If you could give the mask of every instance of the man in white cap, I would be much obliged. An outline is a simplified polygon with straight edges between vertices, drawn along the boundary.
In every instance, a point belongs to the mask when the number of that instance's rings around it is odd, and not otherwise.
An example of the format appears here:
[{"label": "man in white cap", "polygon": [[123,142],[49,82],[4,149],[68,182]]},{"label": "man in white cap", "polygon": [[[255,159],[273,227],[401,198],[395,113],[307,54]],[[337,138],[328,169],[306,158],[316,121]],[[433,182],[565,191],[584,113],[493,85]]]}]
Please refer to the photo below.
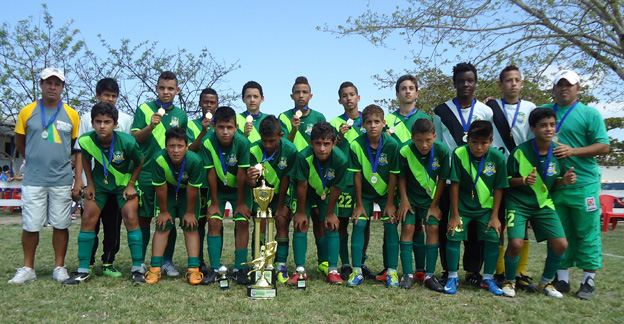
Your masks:
[{"label": "man in white cap", "polygon": [[22,212],[23,222],[22,243],[24,254],[24,263],[22,268],[18,268],[14,277],[8,283],[22,283],[36,279],[34,267],[35,252],[39,241],[39,232],[45,223],[49,222],[53,228],[53,245],[55,253],[55,267],[53,271],[53,279],[61,282],[68,278],[64,263],[68,241],[68,228],[71,224],[70,208],[73,177],[70,160],[71,150],[78,135],[79,117],[76,111],[61,101],[61,96],[65,83],[65,76],[61,70],[54,68],[45,68],[41,74],[40,83],[42,99],[25,106],[19,114],[15,130],[15,139],[17,151],[28,161],[25,165],[22,192]]},{"label": "man in white cap", "polygon": [[561,70],[555,77],[553,85],[553,95],[556,103],[541,106],[554,109],[557,121],[553,141],[560,145],[552,151],[558,159],[568,158],[568,167],[573,167],[578,179],[575,184],[560,188],[553,193],[553,200],[564,229],[569,245],[553,283],[558,291],[565,293],[570,291],[568,268],[575,266],[583,270],[583,279],[576,296],[582,300],[594,297],[594,279],[596,270],[602,267],[602,249],[600,235],[600,212],[599,205],[600,173],[595,156],[609,153],[609,140],[603,118],[597,110],[578,101],[578,97],[581,92],[580,77],[576,72],[569,70]]}]

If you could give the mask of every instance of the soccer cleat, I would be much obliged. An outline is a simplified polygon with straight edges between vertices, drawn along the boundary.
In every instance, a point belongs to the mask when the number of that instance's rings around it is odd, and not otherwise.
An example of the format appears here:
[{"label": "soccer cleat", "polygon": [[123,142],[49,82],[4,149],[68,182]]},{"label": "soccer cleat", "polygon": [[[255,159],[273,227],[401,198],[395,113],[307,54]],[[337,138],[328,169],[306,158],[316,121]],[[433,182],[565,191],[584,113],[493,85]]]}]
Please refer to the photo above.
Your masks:
[{"label": "soccer cleat", "polygon": [[218,277],[218,272],[213,269],[209,269],[207,275],[205,275],[200,283],[200,285],[208,285],[216,282]]},{"label": "soccer cleat", "polygon": [[158,282],[162,276],[161,267],[150,267],[150,270],[145,273],[145,282],[150,284],[154,284]]},{"label": "soccer cleat", "polygon": [[[297,286],[297,283],[299,279],[299,274],[295,272],[285,283],[288,285],[292,285]],[[303,280],[307,280],[307,276],[306,275],[303,279]]]},{"label": "soccer cleat", "polygon": [[465,276],[465,281],[471,285],[477,287],[479,287],[481,284],[482,280],[482,276],[478,273],[474,273],[468,272]]},{"label": "soccer cleat", "polygon": [[498,287],[502,288],[504,285],[506,281],[506,278],[504,273],[502,274],[494,274],[494,279]]},{"label": "soccer cleat", "polygon": [[283,284],[289,279],[286,267],[286,265],[276,265],[276,278],[278,282]]},{"label": "soccer cleat", "polygon": [[132,273],[132,283],[136,285],[137,284],[139,284],[146,283],[145,276],[139,271],[135,271],[133,272]]},{"label": "soccer cleat", "polygon": [[341,278],[346,281],[349,277],[350,275],[353,271],[353,268],[349,265],[345,264],[341,266],[340,273]]},{"label": "soccer cleat", "polygon": [[502,289],[501,289],[503,293],[503,296],[513,298],[516,296],[515,287],[515,283],[512,281],[506,281],[503,285]]},{"label": "soccer cleat", "polygon": [[337,271],[333,271],[329,273],[327,277],[327,281],[331,284],[334,284],[339,285],[343,283],[344,283],[344,281],[341,277],[339,273]]},{"label": "soccer cleat", "polygon": [[362,270],[362,274],[365,278],[372,279],[376,279],[376,274],[375,274],[372,272],[370,270],[366,265],[362,264],[361,268]]},{"label": "soccer cleat", "polygon": [[172,262],[165,262],[165,263],[162,267],[162,273],[170,277],[175,277],[180,275],[180,274]]},{"label": "soccer cleat", "polygon": [[595,283],[593,279],[594,278],[588,277],[585,282],[581,284],[579,289],[576,293],[576,295],[579,299],[584,300],[595,297]]},{"label": "soccer cleat", "polygon": [[443,285],[445,285],[448,279],[449,273],[448,275],[448,271],[443,271],[441,278],[440,277],[439,282]]},{"label": "soccer cleat", "polygon": [[399,286],[402,288],[406,289],[410,289],[413,285],[414,281],[414,276],[410,274],[403,274],[403,275],[400,280]]},{"label": "soccer cleat", "polygon": [[434,275],[425,279],[424,282],[425,287],[433,291],[441,293],[445,291],[443,286]]},{"label": "soccer cleat", "polygon": [[316,268],[317,273],[322,274],[326,276],[328,275],[328,262],[326,261],[319,264],[318,263],[317,270]]},{"label": "soccer cleat", "polygon": [[148,271],[147,264],[146,266],[145,262],[142,262],[141,264],[141,268],[140,272],[144,274]]},{"label": "soccer cleat", "polygon": [[553,286],[558,292],[563,293],[569,293],[570,291],[570,285],[568,282],[561,280],[557,280],[557,278],[556,276],[552,283]]},{"label": "soccer cleat", "polygon": [[364,277],[361,271],[357,270],[354,270],[350,275],[348,280],[347,283],[348,286],[352,287],[360,285],[364,280]]},{"label": "soccer cleat", "polygon": [[551,281],[542,285],[539,285],[539,291],[545,295],[550,297],[559,298],[563,298],[563,294],[556,289],[553,285]]},{"label": "soccer cleat", "polygon": [[232,276],[232,277],[238,284],[243,285],[245,286],[250,284],[250,281],[247,275],[247,272],[249,271],[245,271],[245,269],[237,271],[233,271]]},{"label": "soccer cleat", "polygon": [[52,278],[57,281],[62,283],[64,281],[70,278],[65,267],[63,266],[59,266],[54,268]]},{"label": "soccer cleat", "polygon": [[199,268],[189,268],[185,276],[186,279],[188,283],[192,285],[196,285],[200,284],[203,278],[203,274],[199,271]]},{"label": "soccer cleat", "polygon": [[205,263],[201,262],[200,261],[199,271],[203,274],[204,278],[208,273],[208,269]]},{"label": "soccer cleat", "polygon": [[89,273],[85,273],[73,272],[71,277],[61,282],[62,285],[77,285],[81,283],[81,282],[88,281],[91,277]]},{"label": "soccer cleat", "polygon": [[425,271],[417,271],[414,273],[414,277],[415,281],[422,283],[424,282],[425,276]]},{"label": "soccer cleat", "polygon": [[524,274],[520,273],[516,278],[516,286],[520,289],[524,290],[528,292],[537,292],[538,290],[537,286],[535,286],[532,282],[532,278]]},{"label": "soccer cleat", "polygon": [[24,283],[28,281],[33,281],[37,279],[34,269],[33,269],[29,267],[24,267],[20,268],[16,268],[16,272],[13,278],[6,283],[11,284],[20,284]]},{"label": "soccer cleat", "polygon": [[380,281],[386,281],[387,279],[387,268],[384,268],[382,271],[375,276],[375,280]]},{"label": "soccer cleat", "polygon": [[102,265],[102,271],[103,275],[111,277],[120,277],[123,275],[111,264],[106,264]]},{"label": "soccer cleat", "polygon": [[444,287],[444,292],[447,294],[454,294],[457,292],[458,282],[458,277],[453,277],[455,278],[448,278]]},{"label": "soccer cleat", "polygon": [[503,291],[497,286],[495,281],[493,280],[495,279],[483,279],[480,284],[481,288],[488,290],[488,291],[497,296],[503,295]]},{"label": "soccer cleat", "polygon": [[386,278],[387,276],[386,284],[388,288],[393,287],[399,287],[399,280],[398,275],[396,270],[388,270],[387,273]]}]

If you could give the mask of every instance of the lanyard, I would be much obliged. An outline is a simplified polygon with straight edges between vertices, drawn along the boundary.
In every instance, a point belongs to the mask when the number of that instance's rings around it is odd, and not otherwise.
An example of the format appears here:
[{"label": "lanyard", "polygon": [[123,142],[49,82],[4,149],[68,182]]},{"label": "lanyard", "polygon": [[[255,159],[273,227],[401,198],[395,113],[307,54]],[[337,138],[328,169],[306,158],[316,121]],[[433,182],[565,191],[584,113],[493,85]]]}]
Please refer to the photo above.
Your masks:
[{"label": "lanyard", "polygon": [[394,126],[398,125],[400,122],[405,121],[406,121],[419,110],[416,107],[410,111],[403,119],[402,121],[400,118],[401,117],[397,110],[397,116],[394,123]]},{"label": "lanyard", "polygon": [[245,115],[247,116],[251,116],[255,119],[259,118],[260,117],[262,113],[260,111],[256,114],[252,114],[248,111],[245,111]]},{"label": "lanyard", "polygon": [[[476,186],[480,177],[480,175],[483,171],[486,153],[480,159],[480,160],[476,176],[472,186],[473,197],[474,197],[474,193],[476,188]],[[470,150],[468,150],[469,155],[470,169],[470,175],[472,181],[472,164],[473,158],[472,154]]]},{"label": "lanyard", "polygon": [[57,107],[56,111],[49,119],[46,124],[45,117],[45,108],[43,102],[43,100],[40,100],[40,108],[41,118],[43,126],[43,130],[46,131],[48,127],[56,118],[60,110],[63,105],[62,101],[60,101]]},{"label": "lanyard", "polygon": [[115,136],[113,131],[111,142],[109,147],[108,162],[108,166],[107,164],[107,160],[106,162],[103,150],[104,151],[100,143],[99,136],[97,136],[97,142],[100,149],[102,158],[103,166],[103,171],[105,179],[105,184],[107,184],[108,180],[107,181],[108,173],[108,168],[111,164],[112,158],[113,158],[114,146],[114,142]]},{"label": "lanyard", "polygon": [[307,106],[303,108],[301,108],[301,109],[297,107],[293,108],[295,112],[298,110],[309,110],[309,107]]},{"label": "lanyard", "polygon": [[[567,117],[572,111],[576,106],[578,103],[578,101],[575,101],[566,112],[562,118],[556,126],[556,133],[558,134],[562,125],[564,121]],[[558,106],[556,103],[553,108],[553,110],[555,111],[555,115],[557,112]]]},{"label": "lanyard", "polygon": [[[327,184],[327,172],[325,171],[323,171],[320,161],[315,155],[314,158],[314,159],[316,163],[319,170],[320,175],[322,182],[323,189],[323,193],[325,193],[325,191]],[[327,164],[331,165],[331,160],[332,156],[330,155],[329,163]]]},{"label": "lanyard", "polygon": [[429,179],[433,178],[432,177],[432,168],[434,160],[434,151],[435,145],[432,145],[429,155],[428,175]]},{"label": "lanyard", "polygon": [[172,106],[173,104],[173,102],[167,103],[163,105],[161,101],[159,100],[161,99],[157,99],[156,102],[159,107],[162,108],[166,109],[167,108]]},{"label": "lanyard", "polygon": [[[513,128],[517,120],[517,118],[519,111],[521,100],[518,100],[517,106],[516,106],[514,115],[513,120],[510,126],[510,129],[514,129]],[[506,103],[504,97],[502,100],[501,98],[502,104],[502,108],[505,114],[507,120],[509,123],[509,120],[505,106]]]},{"label": "lanyard", "polygon": [[227,180],[227,174],[228,166],[225,162],[222,150],[220,144],[217,144],[218,148],[218,151],[222,169],[223,170],[224,178],[224,182],[226,178]]},{"label": "lanyard", "polygon": [[[552,158],[553,152],[553,145],[551,141],[544,166],[540,163],[540,173],[542,177],[542,182],[546,183],[548,167]],[[539,149],[538,147],[535,139],[532,140],[533,146],[539,163],[540,158]]]},{"label": "lanyard", "polygon": [[[186,160],[186,155],[183,159],[183,160],[180,167],[177,185],[175,189],[176,199],[177,201],[178,195],[178,194],[182,179],[185,168]],[[173,166],[169,160],[168,162],[169,166],[172,173],[173,175],[174,169],[173,171]]]},{"label": "lanyard", "polygon": [[[346,111],[341,117],[345,122],[346,122],[351,118],[347,117]],[[359,123],[355,123],[355,119],[354,122],[353,126],[357,127],[361,127],[361,122]],[[358,117],[361,121],[361,113],[360,111],[359,114],[360,116]]]},{"label": "lanyard", "polygon": [[281,145],[281,139],[278,143],[278,146],[273,154],[267,158],[266,156],[266,152],[267,151],[263,150],[263,156],[261,162],[263,163],[269,161],[271,161],[279,150],[279,146]]},{"label": "lanyard", "polygon": [[376,155],[374,160],[373,162],[372,150],[370,144],[370,142],[368,136],[365,136],[365,137],[369,159],[371,163],[372,170],[373,174],[377,173],[379,158],[381,151],[383,139],[383,136],[380,136],[378,146],[376,151]]},{"label": "lanyard", "polygon": [[457,109],[459,116],[461,120],[462,126],[463,129],[465,134],[467,134],[469,128],[472,120],[474,109],[476,103],[476,99],[473,98],[473,99],[468,118],[468,122],[467,123],[463,116],[462,110],[456,97],[455,99],[454,97],[453,101]]}]

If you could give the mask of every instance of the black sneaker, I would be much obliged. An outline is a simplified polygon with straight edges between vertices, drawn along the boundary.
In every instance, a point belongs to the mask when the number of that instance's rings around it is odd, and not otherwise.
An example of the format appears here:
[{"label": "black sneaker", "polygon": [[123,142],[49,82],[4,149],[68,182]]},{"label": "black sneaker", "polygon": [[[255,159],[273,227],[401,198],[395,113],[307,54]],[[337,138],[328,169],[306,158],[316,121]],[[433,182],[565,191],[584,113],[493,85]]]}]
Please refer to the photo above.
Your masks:
[{"label": "black sneaker", "polygon": [[436,292],[444,293],[444,287],[438,280],[435,276],[431,276],[431,277],[425,279],[424,281],[424,285],[429,289]]},{"label": "black sneaker", "polygon": [[71,277],[67,279],[62,282],[62,285],[77,285],[84,281],[88,281],[91,277],[89,273],[85,273],[73,272],[72,273]]},{"label": "black sneaker", "polygon": [[233,280],[237,282],[238,284],[243,285],[245,286],[250,284],[250,281],[247,275],[247,271],[243,270],[237,270],[239,271],[234,271],[232,274]]},{"label": "black sneaker", "polygon": [[203,275],[205,278],[208,274],[208,269],[205,263],[204,262],[200,262],[199,270]]},{"label": "black sneaker", "polygon": [[562,280],[558,280],[558,278],[556,275],[554,279],[552,282],[553,287],[562,294],[569,293],[571,289],[569,283]]},{"label": "black sneaker", "polygon": [[439,283],[444,286],[448,280],[448,275],[449,277],[448,271],[443,271],[441,278],[439,279]]},{"label": "black sneaker", "polygon": [[537,292],[538,288],[532,283],[532,278],[524,274],[520,273],[520,275],[516,277],[516,288],[518,288],[524,290],[528,292]]},{"label": "black sneaker", "polygon": [[340,269],[340,274],[341,278],[345,281],[348,280],[349,277],[352,272],[353,272],[353,268],[349,265],[345,265],[347,264],[343,265],[342,265]]},{"label": "black sneaker", "polygon": [[362,269],[362,273],[364,277],[364,278],[369,279],[375,279],[377,275],[372,272],[370,270],[366,265],[362,264],[361,269]]},{"label": "black sneaker", "polygon": [[465,276],[465,281],[471,285],[476,287],[480,287],[482,279],[482,277],[479,273],[475,273],[467,272]]},{"label": "black sneaker", "polygon": [[132,273],[132,283],[135,284],[140,284],[145,283],[145,281],[144,274],[139,271],[135,271],[133,272]]},{"label": "black sneaker", "polygon": [[502,288],[504,285],[506,281],[506,277],[504,273],[500,274],[494,274],[494,280],[496,284],[499,288]]},{"label": "black sneaker", "polygon": [[209,269],[207,275],[206,274],[200,283],[200,285],[208,285],[216,282],[219,275],[218,274],[215,270],[211,269]]},{"label": "black sneaker", "polygon": [[595,296],[595,283],[593,279],[594,278],[588,277],[585,282],[581,284],[579,289],[576,293],[576,295],[579,299],[584,300],[592,298],[596,297]]},{"label": "black sneaker", "polygon": [[399,287],[406,289],[410,289],[413,285],[414,279],[412,274],[404,274],[401,278],[400,280]]}]

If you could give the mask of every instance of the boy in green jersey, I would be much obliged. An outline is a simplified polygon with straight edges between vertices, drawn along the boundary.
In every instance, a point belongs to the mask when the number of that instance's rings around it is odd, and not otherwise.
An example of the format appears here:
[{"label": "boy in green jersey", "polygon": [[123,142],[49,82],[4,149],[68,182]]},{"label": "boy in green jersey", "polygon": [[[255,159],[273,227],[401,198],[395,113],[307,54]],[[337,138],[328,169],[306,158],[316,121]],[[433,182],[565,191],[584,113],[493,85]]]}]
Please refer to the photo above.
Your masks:
[{"label": "boy in green jersey", "polygon": [[357,286],[364,281],[361,267],[363,254],[364,238],[364,232],[370,217],[373,213],[373,204],[377,203],[383,212],[382,217],[384,224],[384,233],[388,256],[387,287],[398,287],[399,281],[397,272],[399,248],[399,240],[397,226],[396,210],[394,204],[394,195],[397,182],[397,175],[400,171],[399,166],[398,152],[399,145],[392,137],[383,131],[386,124],[383,111],[378,105],[369,105],[362,111],[362,119],[367,133],[361,135],[352,142],[350,147],[349,170],[354,173],[354,182],[356,202],[352,215],[353,224],[351,248],[354,269],[346,283],[350,286]]},{"label": "boy in green jersey", "polygon": [[[118,112],[114,105],[107,103],[99,103],[91,109],[92,124],[94,131],[85,134],[79,139],[87,185],[83,192],[85,200],[80,232],[78,236],[78,257],[80,262],[78,270],[68,279],[62,282],[63,285],[73,285],[90,279],[90,265],[92,250],[96,240],[95,228],[100,216],[101,211],[108,199],[116,199],[126,226],[128,235],[128,243],[133,261],[132,272],[132,283],[141,283],[145,282],[141,269],[141,264],[143,257],[141,247],[141,234],[137,212],[138,202],[135,184],[143,164],[143,155],[133,137],[121,132],[113,131],[117,125]],[[91,168],[91,159],[96,160],[95,167]]]},{"label": "boy in green jersey", "polygon": [[[199,105],[202,111],[201,117],[193,120],[188,123],[187,134],[189,141],[189,150],[198,153],[199,149],[206,134],[213,132],[212,123],[212,117],[218,105],[218,94],[213,88],[205,88],[200,94],[199,101]],[[206,276],[208,273],[204,258],[204,251],[203,249],[206,232],[206,224],[207,220],[206,216],[208,201],[208,185],[207,181],[203,181],[200,190],[200,213],[198,223],[198,231],[200,239],[200,271]]]},{"label": "boy in green jersey", "polygon": [[[337,146],[348,158],[350,153],[350,143],[363,133],[364,129],[361,118],[361,113],[358,109],[358,105],[360,98],[357,88],[353,83],[347,81],[341,84],[338,91],[339,97],[338,102],[343,106],[344,110],[343,114],[331,120],[331,125],[335,127],[337,131]],[[346,186],[342,191],[338,201],[338,215],[340,223],[339,229],[340,243],[340,258],[342,262],[340,272],[342,280],[347,280],[352,271],[349,258],[348,233],[348,226],[355,202],[354,196],[355,192],[353,184],[353,177],[352,172],[347,171],[347,179]]]},{"label": "boy in green jersey", "polygon": [[562,187],[553,193],[553,200],[564,229],[569,246],[558,271],[553,285],[559,292],[566,293],[570,291],[568,268],[575,266],[583,270],[583,279],[576,296],[581,299],[593,298],[595,294],[595,272],[602,267],[602,245],[600,237],[600,214],[599,201],[600,177],[601,173],[595,156],[609,153],[609,139],[603,118],[597,110],[577,101],[581,92],[580,79],[576,72],[562,69],[555,77],[553,85],[553,93],[555,104],[540,106],[553,109],[557,115],[557,123],[553,140],[558,146],[553,153],[557,159],[568,158],[570,168],[574,167],[578,178],[574,185]]},{"label": "boy in green jersey", "polygon": [[249,167],[250,143],[238,130],[236,122],[236,114],[231,107],[219,107],[214,114],[214,126],[215,132],[206,137],[200,150],[200,154],[204,162],[204,168],[208,169],[208,181],[211,200],[207,213],[208,217],[208,226],[207,243],[211,269],[202,284],[216,283],[217,271],[221,264],[222,230],[226,202],[230,202],[234,209],[235,233],[235,258],[233,276],[237,283],[248,286],[249,280],[242,264],[246,262],[248,253],[249,226],[251,199],[251,191],[246,187],[247,175],[247,168]]},{"label": "boy in green jersey", "polygon": [[458,286],[458,268],[461,240],[467,240],[467,229],[470,222],[476,221],[478,225],[478,239],[484,242],[484,273],[481,287],[488,290],[495,295],[502,295],[502,291],[496,284],[493,277],[499,253],[498,244],[501,228],[501,224],[497,217],[504,188],[508,187],[506,166],[503,154],[498,150],[491,146],[493,139],[493,127],[489,121],[478,120],[472,122],[469,128],[467,137],[468,143],[455,149],[452,155],[450,181],[451,216],[447,228],[447,257],[449,276],[444,289],[447,294],[455,294]]},{"label": "boy in green jersey", "polygon": [[326,122],[321,122],[314,125],[311,134],[310,147],[300,152],[299,163],[295,176],[296,184],[296,212],[294,219],[293,249],[296,267],[296,272],[290,277],[286,283],[292,285],[297,285],[299,280],[308,280],[305,271],[305,265],[307,249],[307,234],[312,206],[319,208],[320,221],[324,228],[328,251],[328,270],[327,281],[332,284],[339,284],[344,283],[337,270],[337,265],[339,253],[339,236],[338,232],[339,222],[336,212],[337,202],[341,192],[346,183],[347,159],[341,150],[334,150],[336,142],[336,133],[334,127]]},{"label": "boy in green jersey", "polygon": [[[400,254],[403,271],[400,286],[406,289],[411,288],[414,280],[412,264],[413,240],[417,220],[425,223],[426,237],[425,253],[426,259],[426,265],[424,279],[425,286],[431,290],[438,292],[444,292],[444,288],[434,275],[438,254],[438,228],[442,213],[439,206],[446,180],[450,177],[449,154],[445,145],[436,140],[435,126],[430,119],[420,118],[415,121],[412,126],[412,140],[406,142],[400,151],[400,162],[401,172],[399,180],[400,203],[397,214],[402,223],[400,243]],[[408,187],[407,183],[414,184]]]},{"label": "boy in green jersey", "polygon": [[[264,170],[264,177],[268,185],[274,188],[275,194],[270,205],[275,218],[277,249],[275,257],[278,282],[285,283],[288,278],[286,267],[289,245],[289,225],[292,218],[292,213],[289,208],[288,193],[289,185],[298,160],[298,152],[294,144],[283,138],[283,134],[279,120],[273,115],[268,115],[260,122],[259,129],[261,140],[253,144],[251,148],[250,163],[251,167],[247,169],[248,185],[252,188],[258,185],[257,181],[261,171],[254,166],[261,164]],[[251,215],[256,215],[257,205],[254,201]]]},{"label": "boy in green jersey", "polygon": [[[143,258],[147,248],[151,234],[150,225],[154,214],[155,188],[152,183],[152,164],[155,157],[165,146],[165,131],[178,126],[186,131],[188,118],[186,112],[174,105],[173,100],[180,91],[177,78],[173,72],[165,71],[159,76],[156,87],[158,99],[141,105],[136,109],[131,131],[145,157],[144,166],[138,178],[138,189],[140,195],[139,210],[139,220],[143,241]],[[179,275],[172,262],[173,253],[175,245],[176,231],[170,231],[169,247],[165,253],[165,265],[162,270],[166,275],[173,276]]]},{"label": "boy in green jersey", "polygon": [[261,137],[258,131],[259,126],[261,122],[267,115],[260,111],[260,105],[264,100],[263,91],[261,85],[254,81],[249,81],[243,86],[242,93],[242,99],[246,106],[246,111],[237,115],[236,117],[239,128],[245,137],[252,143],[259,141]]},{"label": "boy in green jersey", "polygon": [[[311,109],[308,105],[312,97],[311,87],[306,77],[300,76],[295,80],[290,97],[294,101],[295,107],[284,112],[279,115],[279,119],[282,125],[282,129],[288,140],[294,144],[300,152],[309,146],[311,131],[314,125],[319,122],[326,122],[325,116],[321,113]],[[319,267],[318,265],[317,271],[327,274],[327,246],[322,225],[319,219],[319,210],[313,206],[312,215],[313,229],[316,240]],[[292,187],[291,191],[296,190]]]},{"label": "boy in green jersey", "polygon": [[515,297],[516,273],[519,259],[519,255],[524,243],[523,239],[525,234],[526,222],[530,220],[537,242],[548,240],[548,251],[543,274],[539,283],[539,289],[547,296],[558,298],[563,298],[562,294],[553,287],[552,282],[568,245],[561,222],[555,210],[555,206],[551,198],[550,190],[563,185],[570,185],[576,183],[576,176],[572,167],[567,172],[563,160],[559,161],[553,156],[553,150],[559,145],[552,143],[556,125],[556,115],[554,111],[548,108],[538,108],[530,113],[528,121],[530,126],[531,132],[535,134],[535,138],[522,143],[513,150],[509,157],[507,167],[510,187],[505,194],[508,246],[505,255],[505,269],[506,281],[502,289],[504,296]]},{"label": "boy in green jersey", "polygon": [[151,267],[145,276],[146,283],[157,283],[161,276],[161,268],[163,264],[163,255],[167,246],[169,233],[175,226],[175,219],[179,218],[180,226],[184,232],[188,258],[188,270],[185,276],[190,285],[198,285],[204,276],[199,270],[199,237],[197,229],[197,223],[200,205],[198,199],[199,189],[205,176],[202,166],[202,159],[195,153],[188,150],[188,138],[185,130],[177,127],[166,131],[166,148],[157,154],[152,165],[153,184],[156,188],[156,196],[158,204],[156,211],[157,217],[152,249]]}]

